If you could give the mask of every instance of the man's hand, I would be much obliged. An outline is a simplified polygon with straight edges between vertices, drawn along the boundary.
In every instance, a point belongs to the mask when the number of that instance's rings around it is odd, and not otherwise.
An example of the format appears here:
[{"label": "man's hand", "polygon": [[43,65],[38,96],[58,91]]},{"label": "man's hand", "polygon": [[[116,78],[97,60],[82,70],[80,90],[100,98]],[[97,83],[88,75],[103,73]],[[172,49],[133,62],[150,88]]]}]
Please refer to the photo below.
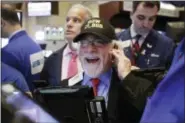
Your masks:
[{"label": "man's hand", "polygon": [[110,51],[110,55],[111,53],[115,58],[113,62],[114,62],[117,67],[118,75],[122,81],[130,72],[131,70],[131,63],[130,61],[125,55],[122,48],[118,47],[120,46],[118,44],[117,49],[112,49],[112,51]]},{"label": "man's hand", "polygon": [[131,70],[136,70],[141,69],[139,67],[135,66],[131,66]]}]

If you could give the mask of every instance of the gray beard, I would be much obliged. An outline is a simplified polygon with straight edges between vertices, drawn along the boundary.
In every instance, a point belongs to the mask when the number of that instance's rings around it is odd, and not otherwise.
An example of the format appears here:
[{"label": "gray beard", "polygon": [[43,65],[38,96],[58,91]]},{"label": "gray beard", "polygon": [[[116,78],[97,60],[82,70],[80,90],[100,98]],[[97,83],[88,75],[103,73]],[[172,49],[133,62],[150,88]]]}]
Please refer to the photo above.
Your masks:
[{"label": "gray beard", "polygon": [[103,67],[102,66],[101,64],[95,65],[89,65],[88,63],[84,63],[83,66],[84,71],[88,76],[92,78],[96,78],[99,77],[102,72]]}]

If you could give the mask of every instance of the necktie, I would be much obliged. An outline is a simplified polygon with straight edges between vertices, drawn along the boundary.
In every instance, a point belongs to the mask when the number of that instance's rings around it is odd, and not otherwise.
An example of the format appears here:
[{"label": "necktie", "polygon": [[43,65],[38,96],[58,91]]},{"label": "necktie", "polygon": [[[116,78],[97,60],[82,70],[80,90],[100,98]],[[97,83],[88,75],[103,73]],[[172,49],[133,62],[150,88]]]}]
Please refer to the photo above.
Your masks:
[{"label": "necktie", "polygon": [[138,56],[140,51],[139,40],[141,37],[141,35],[136,35],[135,42],[133,45],[133,56],[132,65],[136,65],[136,59]]},{"label": "necktie", "polygon": [[93,87],[94,96],[97,96],[98,88],[98,87],[100,80],[97,78],[93,78],[95,79],[91,79]]},{"label": "necktie", "polygon": [[75,73],[76,75],[78,71],[77,66],[77,62],[76,57],[77,59],[77,54],[74,52],[70,52],[71,58],[69,62],[68,69],[67,79],[68,78],[69,78],[75,75]]}]

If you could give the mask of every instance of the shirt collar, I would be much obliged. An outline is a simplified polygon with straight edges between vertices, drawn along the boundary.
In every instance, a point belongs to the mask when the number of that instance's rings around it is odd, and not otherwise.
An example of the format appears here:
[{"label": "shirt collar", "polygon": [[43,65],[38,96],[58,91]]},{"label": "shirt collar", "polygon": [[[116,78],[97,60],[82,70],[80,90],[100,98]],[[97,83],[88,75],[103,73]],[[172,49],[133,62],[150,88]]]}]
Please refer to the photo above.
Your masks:
[{"label": "shirt collar", "polygon": [[[68,55],[73,51],[69,48],[69,44],[67,44],[66,48],[65,48],[63,53],[65,57],[66,56]],[[74,51],[78,54],[78,47],[76,43],[72,44],[77,46],[74,46],[77,48],[76,52],[74,49]]]},{"label": "shirt collar", "polygon": [[65,55],[63,56],[69,55],[70,51],[71,53],[71,48],[70,50],[68,43],[65,49],[63,54]]},{"label": "shirt collar", "polygon": [[14,32],[9,36],[9,40],[15,35],[20,32],[24,30],[23,29],[19,29],[21,30],[18,30]]},{"label": "shirt collar", "polygon": [[[134,29],[134,25],[132,24],[130,28],[131,38],[134,38],[137,34]],[[143,40],[144,39],[147,37],[148,33],[144,35],[142,35]]]},{"label": "shirt collar", "polygon": [[[107,86],[111,85],[110,84],[112,72],[112,69],[111,69],[106,72],[102,74],[97,78],[100,79],[100,82]],[[84,74],[84,82],[85,86],[88,82],[90,82],[92,78],[90,77],[86,74]],[[91,82],[90,85],[92,85]]]}]

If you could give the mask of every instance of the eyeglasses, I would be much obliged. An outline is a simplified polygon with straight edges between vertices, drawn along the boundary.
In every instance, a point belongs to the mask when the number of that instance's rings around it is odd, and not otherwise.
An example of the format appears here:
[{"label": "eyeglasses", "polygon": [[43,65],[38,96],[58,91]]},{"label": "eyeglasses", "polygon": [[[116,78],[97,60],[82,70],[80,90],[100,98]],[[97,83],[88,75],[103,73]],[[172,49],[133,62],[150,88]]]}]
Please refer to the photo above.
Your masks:
[{"label": "eyeglasses", "polygon": [[79,41],[82,47],[86,47],[90,45],[97,47],[103,47],[108,43],[104,43],[106,42],[101,39],[95,39],[93,40],[81,40]]}]

